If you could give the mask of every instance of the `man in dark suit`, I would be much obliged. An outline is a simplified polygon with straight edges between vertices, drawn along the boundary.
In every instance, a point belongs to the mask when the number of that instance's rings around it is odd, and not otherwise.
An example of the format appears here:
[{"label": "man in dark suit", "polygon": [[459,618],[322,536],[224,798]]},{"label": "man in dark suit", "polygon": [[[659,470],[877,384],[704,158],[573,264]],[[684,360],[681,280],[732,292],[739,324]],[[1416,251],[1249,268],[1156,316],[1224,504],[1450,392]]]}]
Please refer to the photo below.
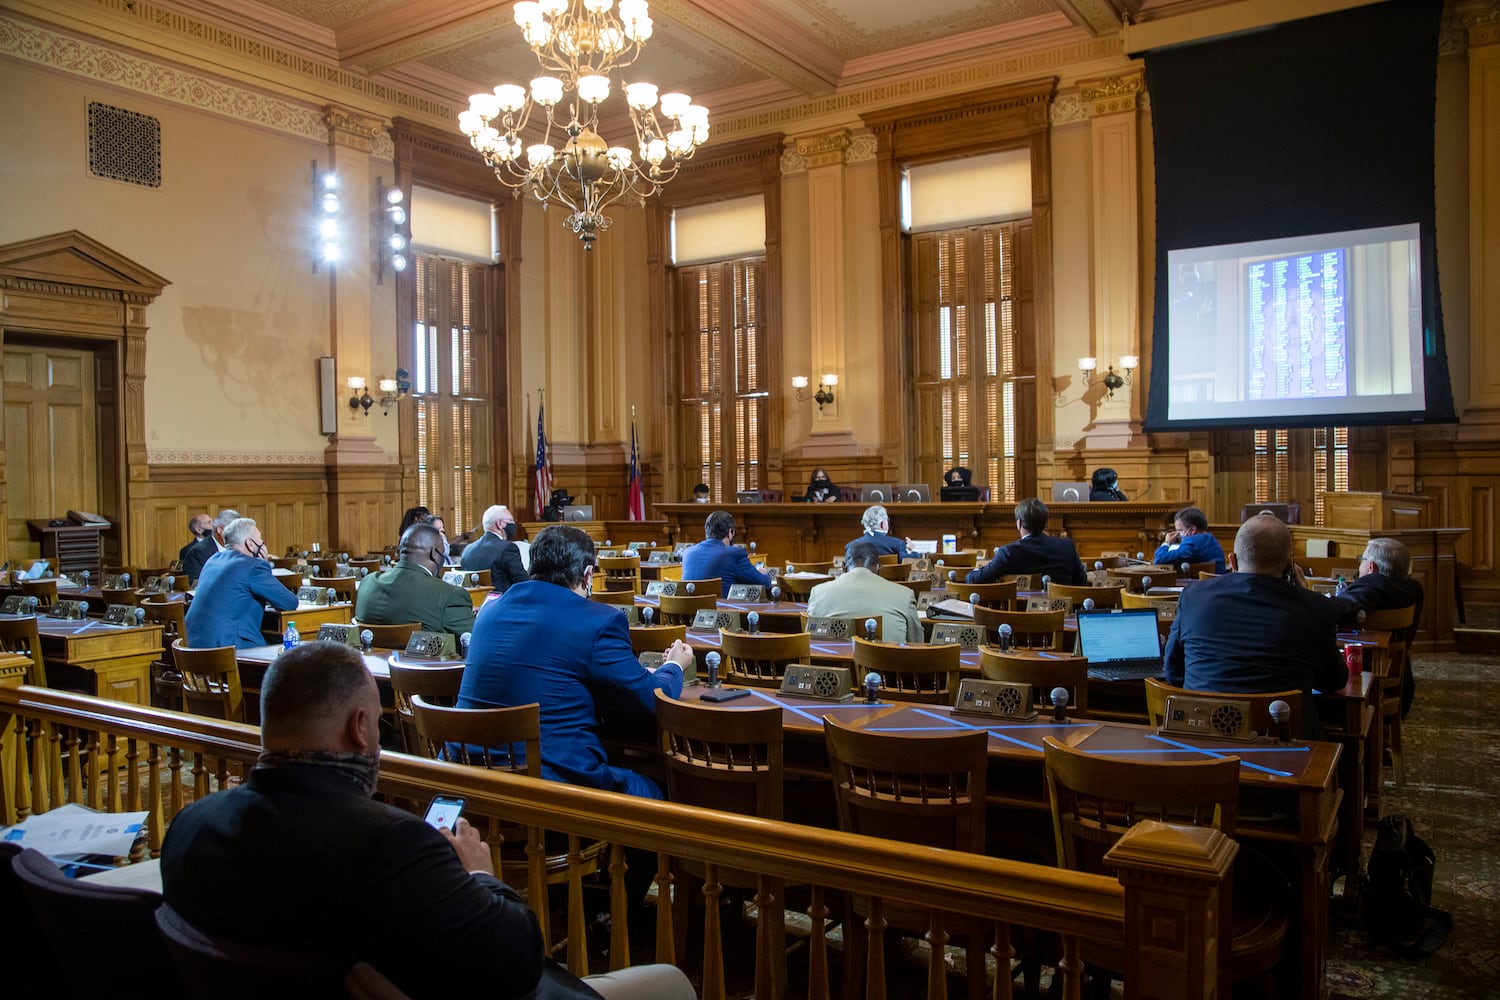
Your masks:
[{"label": "man in dark suit", "polygon": [[537,985],[544,996],[613,998],[692,997],[686,977],[671,967],[645,966],[587,980],[587,987],[544,958],[543,939],[535,917],[516,892],[495,877],[490,849],[464,818],[451,829],[429,827],[420,817],[371,799],[378,778],[380,701],[376,686],[357,651],[341,644],[311,642],[282,653],[266,673],[261,694],[263,755],[242,786],[196,800],[174,819],[163,844],[161,871],[165,901],[197,928],[235,942],[301,953],[342,966],[367,961],[411,997],[447,995],[456,983],[485,983],[486,996],[527,997]]},{"label": "man in dark suit", "polygon": [[461,568],[467,572],[490,570],[492,589],[498,593],[503,593],[513,584],[527,580],[527,574],[522,565],[518,548],[508,537],[509,531],[514,530],[516,522],[506,506],[494,505],[485,510],[482,518],[483,536],[465,547],[461,557]]},{"label": "man in dark suit", "polygon": [[468,591],[441,580],[448,554],[448,541],[435,526],[419,522],[407,529],[400,540],[399,561],[381,573],[368,576],[358,584],[356,596],[356,617],[359,622],[375,624],[397,624],[418,622],[424,631],[451,632],[456,637],[472,630],[474,623],[473,603]]},{"label": "man in dark suit", "polygon": [[196,647],[234,646],[244,648],[266,645],[261,628],[266,603],[284,612],[298,608],[298,597],[273,575],[261,534],[254,519],[237,518],[224,529],[225,549],[211,557],[205,565],[185,620],[191,644]]},{"label": "man in dark suit", "polygon": [[188,528],[193,540],[184,545],[179,551],[178,564],[183,566],[188,557],[190,550],[202,542],[204,536],[212,532],[213,520],[206,514],[200,513],[189,519]]},{"label": "man in dark suit", "polygon": [[225,530],[230,523],[239,519],[241,515],[233,509],[223,509],[213,518],[210,529],[201,536],[198,542],[183,549],[179,554],[183,572],[190,580],[197,581],[201,576],[205,565],[212,556],[224,550],[225,546],[222,541]]},{"label": "man in dark suit", "polygon": [[1005,575],[1024,574],[1047,575],[1056,583],[1077,586],[1086,585],[1088,578],[1072,540],[1046,535],[1045,530],[1049,515],[1047,506],[1039,498],[1027,498],[1016,506],[1016,523],[1021,539],[1002,547],[988,563],[969,572],[965,578],[968,583],[992,583]]},{"label": "man in dark suit", "polygon": [[1315,739],[1320,729],[1310,697],[1311,690],[1341,690],[1349,680],[1336,641],[1337,605],[1300,585],[1300,574],[1293,562],[1293,539],[1289,527],[1271,515],[1255,515],[1242,524],[1235,539],[1236,572],[1199,581],[1184,590],[1163,654],[1168,683],[1198,691],[1262,693],[1293,689],[1304,691],[1303,735]]},{"label": "man in dark suit", "polygon": [[885,507],[879,504],[868,507],[861,517],[863,534],[847,543],[844,553],[846,564],[853,561],[852,549],[856,544],[867,542],[874,546],[878,555],[895,555],[903,559],[917,555],[909,549],[910,539],[897,539],[888,534],[890,527],[889,516]]},{"label": "man in dark suit", "polygon": [[724,511],[714,511],[705,520],[705,539],[685,551],[683,558],[683,579],[700,580],[717,577],[721,579],[721,596],[727,596],[732,583],[755,584],[768,588],[771,584],[770,577],[758,570],[750,561],[746,550],[732,544],[736,529],[732,515]]},{"label": "man in dark suit", "polygon": [[[1410,556],[1405,544],[1394,538],[1372,538],[1367,543],[1360,559],[1359,575],[1347,584],[1342,592],[1334,596],[1333,602],[1339,608],[1339,628],[1357,628],[1359,612],[1364,612],[1414,607],[1414,630],[1420,624],[1425,598],[1424,590],[1420,582],[1410,577]],[[1409,662],[1403,678],[1402,703],[1403,715],[1408,711],[1414,699],[1414,677]]]}]

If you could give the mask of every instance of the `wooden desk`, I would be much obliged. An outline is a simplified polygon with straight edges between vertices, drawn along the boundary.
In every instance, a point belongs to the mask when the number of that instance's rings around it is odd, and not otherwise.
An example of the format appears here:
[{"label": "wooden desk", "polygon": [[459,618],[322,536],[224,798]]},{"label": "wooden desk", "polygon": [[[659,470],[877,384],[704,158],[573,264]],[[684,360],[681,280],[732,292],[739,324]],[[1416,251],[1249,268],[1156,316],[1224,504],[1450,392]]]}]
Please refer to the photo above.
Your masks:
[{"label": "wooden desk", "polygon": [[267,608],[263,615],[262,634],[268,641],[279,644],[289,622],[297,621],[299,633],[306,639],[316,635],[318,626],[324,624],[347,624],[353,621],[353,604],[349,602],[337,602],[326,605],[299,604],[295,610],[283,611]]},{"label": "wooden desk", "polygon": [[[77,686],[100,697],[141,705],[150,705],[150,665],[162,655],[162,629],[160,625],[120,626],[105,625],[95,620],[80,621],[37,617],[37,625],[51,687]],[[1,617],[14,619],[23,616],[6,615]]]}]

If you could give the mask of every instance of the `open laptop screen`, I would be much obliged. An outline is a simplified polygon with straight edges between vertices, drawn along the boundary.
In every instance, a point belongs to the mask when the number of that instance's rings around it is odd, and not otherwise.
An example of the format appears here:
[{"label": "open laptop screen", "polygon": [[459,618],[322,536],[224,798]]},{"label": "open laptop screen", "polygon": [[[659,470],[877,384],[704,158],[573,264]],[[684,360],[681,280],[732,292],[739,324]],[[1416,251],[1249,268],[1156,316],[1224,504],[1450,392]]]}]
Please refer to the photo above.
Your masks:
[{"label": "open laptop screen", "polygon": [[1090,665],[1123,662],[1160,662],[1161,654],[1156,609],[1127,609],[1121,610],[1080,611],[1076,616],[1081,651]]}]

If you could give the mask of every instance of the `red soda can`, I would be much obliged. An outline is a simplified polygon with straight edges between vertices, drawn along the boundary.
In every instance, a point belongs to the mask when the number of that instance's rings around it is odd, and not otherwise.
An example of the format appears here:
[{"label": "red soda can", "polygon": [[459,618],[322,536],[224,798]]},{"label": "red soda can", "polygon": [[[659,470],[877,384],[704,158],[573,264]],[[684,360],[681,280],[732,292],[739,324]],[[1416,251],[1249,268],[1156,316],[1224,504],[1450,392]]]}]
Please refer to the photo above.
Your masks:
[{"label": "red soda can", "polygon": [[1358,645],[1347,645],[1343,651],[1347,669],[1351,677],[1358,677],[1363,671],[1363,647]]}]

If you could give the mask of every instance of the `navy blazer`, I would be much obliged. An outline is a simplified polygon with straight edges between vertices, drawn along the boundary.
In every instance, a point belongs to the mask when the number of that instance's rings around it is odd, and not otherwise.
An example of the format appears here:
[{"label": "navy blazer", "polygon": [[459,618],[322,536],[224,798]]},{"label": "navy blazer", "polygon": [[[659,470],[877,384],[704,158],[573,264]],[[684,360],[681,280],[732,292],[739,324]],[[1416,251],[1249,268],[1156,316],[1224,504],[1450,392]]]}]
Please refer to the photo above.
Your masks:
[{"label": "navy blazer", "polygon": [[474,625],[458,703],[463,708],[509,707],[539,702],[543,778],[659,799],[662,795],[649,779],[610,764],[600,734],[605,725],[654,725],[656,689],[678,698],[684,681],[680,666],[668,662],[653,673],[642,667],[633,651],[626,618],[618,608],[589,600],[558,584],[530,579],[512,586],[502,597],[483,606]]},{"label": "navy blazer", "polygon": [[1377,571],[1349,580],[1343,592],[1334,596],[1333,600],[1340,612],[1339,627],[1352,628],[1357,625],[1357,612],[1364,611],[1390,610],[1410,606],[1415,606],[1414,625],[1420,625],[1425,595],[1421,584],[1414,579],[1399,582]]},{"label": "navy blazer", "polygon": [[879,555],[896,555],[902,559],[912,557],[918,554],[907,550],[903,540],[892,536],[885,532],[873,533],[867,532],[847,543],[844,552],[846,564],[852,561],[850,551],[855,544],[862,542],[868,542],[874,545]]},{"label": "navy blazer", "polygon": [[723,540],[710,538],[698,543],[685,551],[683,558],[683,579],[700,580],[716,577],[721,579],[721,597],[727,596],[730,586],[735,583],[756,584],[769,588],[771,584],[769,576],[757,570],[751,562],[745,549],[732,545],[726,545]]},{"label": "navy blazer", "polygon": [[234,549],[227,549],[211,557],[205,565],[185,620],[189,644],[194,647],[212,647],[233,646],[243,648],[267,645],[261,629],[266,603],[280,610],[295,610],[299,604],[297,596],[276,578],[269,563]]},{"label": "navy blazer", "polygon": [[1024,536],[1017,541],[1002,547],[990,562],[968,573],[965,579],[966,583],[988,583],[998,581],[1001,576],[1019,574],[1038,574],[1050,576],[1053,582],[1075,586],[1087,585],[1088,578],[1072,540],[1038,533]]},{"label": "navy blazer", "polygon": [[[182,571],[191,581],[201,578],[206,562],[220,551],[214,535],[211,531],[197,542],[183,548],[179,554],[179,559],[182,564]],[[132,580],[133,586],[141,585]]]},{"label": "navy blazer", "polygon": [[481,538],[465,546],[461,555],[460,567],[469,572],[489,570],[491,574],[492,588],[495,592],[503,593],[513,584],[528,580],[528,575],[522,564],[517,546],[512,542],[499,536],[493,532],[485,531]]}]

